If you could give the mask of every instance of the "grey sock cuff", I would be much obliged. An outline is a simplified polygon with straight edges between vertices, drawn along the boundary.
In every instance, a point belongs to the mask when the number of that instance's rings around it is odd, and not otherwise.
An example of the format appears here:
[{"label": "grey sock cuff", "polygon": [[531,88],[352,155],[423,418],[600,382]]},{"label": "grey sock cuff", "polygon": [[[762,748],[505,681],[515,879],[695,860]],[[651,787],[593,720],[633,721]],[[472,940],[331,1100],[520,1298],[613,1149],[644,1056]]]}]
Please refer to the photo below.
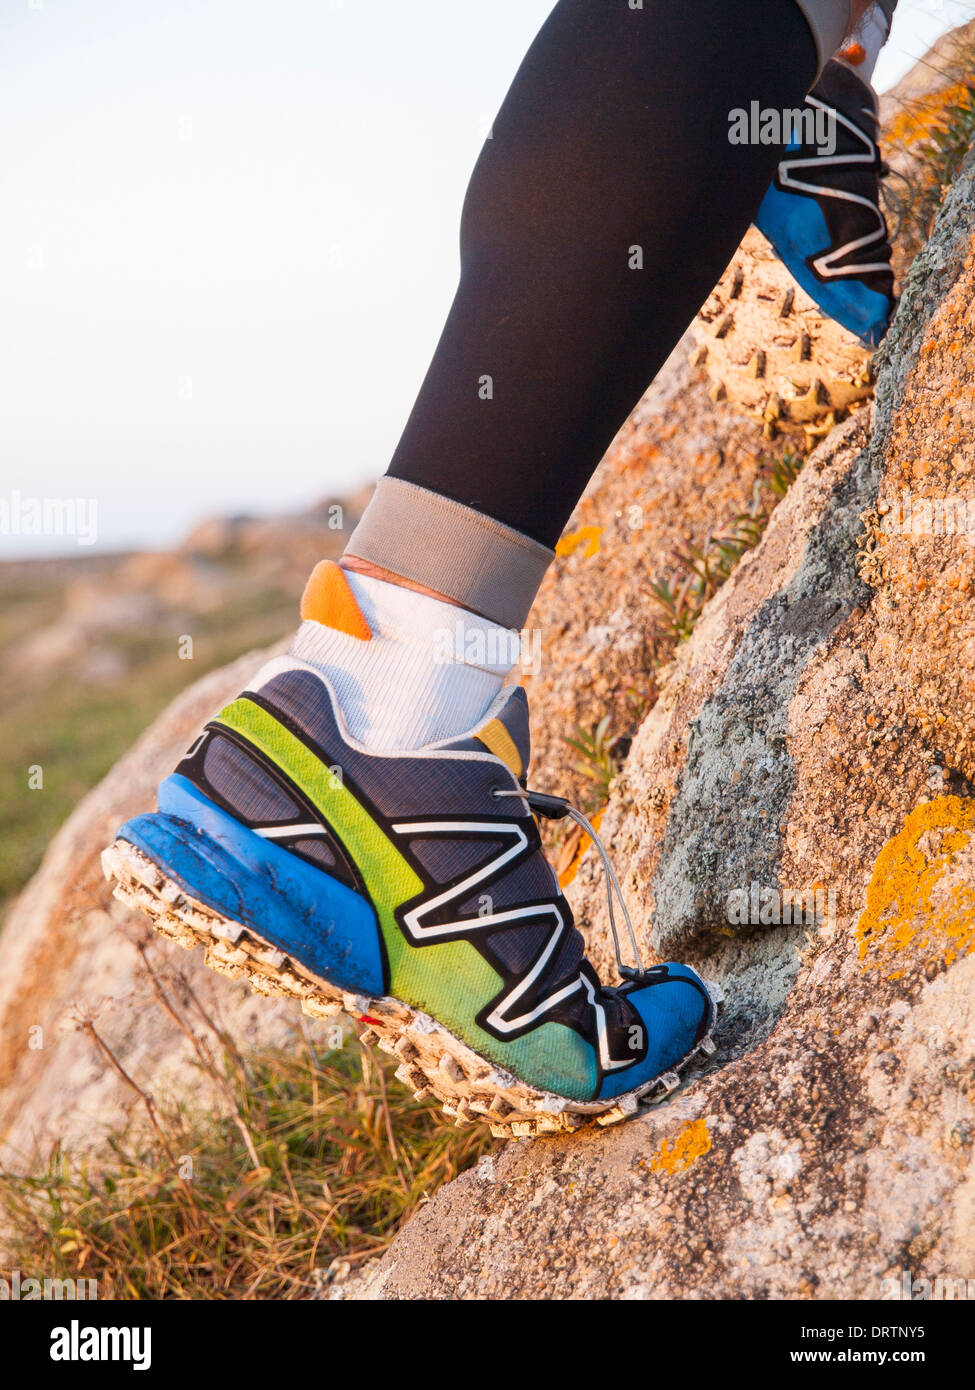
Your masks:
[{"label": "grey sock cuff", "polygon": [[382,477],[345,550],[347,555],[362,559],[440,594],[504,627],[522,629],[554,552],[533,539],[468,506],[399,478]]},{"label": "grey sock cuff", "polygon": [[816,44],[818,56],[818,77],[828,61],[841,46],[850,26],[852,10],[851,0],[796,0],[810,27]]}]

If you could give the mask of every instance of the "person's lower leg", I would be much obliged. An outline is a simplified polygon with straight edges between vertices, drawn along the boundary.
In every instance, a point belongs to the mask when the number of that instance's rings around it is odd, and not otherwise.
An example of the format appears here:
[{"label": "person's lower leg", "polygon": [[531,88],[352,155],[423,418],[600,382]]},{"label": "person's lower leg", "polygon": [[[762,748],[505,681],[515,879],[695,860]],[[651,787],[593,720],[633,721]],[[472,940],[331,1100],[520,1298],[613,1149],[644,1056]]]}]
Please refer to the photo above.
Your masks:
[{"label": "person's lower leg", "polygon": [[[358,734],[401,746],[467,729],[476,703],[500,684],[500,670],[471,672],[432,649],[433,593],[462,608],[467,626],[479,616],[510,629],[522,626],[559,534],[600,457],[716,282],[758,207],[779,155],[775,147],[731,145],[728,116],[737,107],[795,108],[846,30],[850,7],[841,0],[753,0],[745,23],[739,0],[648,0],[643,9],[604,0],[560,0],[515,78],[473,175],[462,216],[462,279],[440,343],[389,471],[349,544],[343,563],[353,600],[372,609],[375,623],[389,637],[387,666],[329,623],[328,608],[310,601],[293,652],[346,680],[349,704],[363,712]],[[401,675],[415,706],[440,713],[385,729],[381,706],[397,701]],[[386,591],[394,586],[422,591],[407,603]],[[417,642],[427,652],[426,687],[417,664]],[[816,10],[818,49],[804,11]]]},{"label": "person's lower leg", "polygon": [[718,279],[760,203],[779,155],[774,147],[729,144],[729,113],[737,107],[791,108],[801,103],[823,60],[842,41],[851,12],[845,0],[803,0],[820,15],[820,54],[803,10],[790,0],[754,0],[745,23],[739,0],[656,0],[640,10],[599,0],[560,0],[527,56],[499,114],[471,181],[462,219],[462,278],[443,336],[387,476],[348,548],[346,565],[364,562],[516,627],[523,620],[554,544],[600,457]]}]

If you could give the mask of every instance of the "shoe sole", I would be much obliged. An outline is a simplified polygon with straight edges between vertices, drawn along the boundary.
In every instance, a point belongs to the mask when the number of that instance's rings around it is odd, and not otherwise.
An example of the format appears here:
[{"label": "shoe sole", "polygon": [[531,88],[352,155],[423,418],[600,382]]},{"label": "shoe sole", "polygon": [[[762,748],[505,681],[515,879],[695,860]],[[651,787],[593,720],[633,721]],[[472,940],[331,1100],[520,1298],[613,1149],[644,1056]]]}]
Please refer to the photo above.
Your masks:
[{"label": "shoe sole", "polygon": [[344,1012],[366,1027],[359,1039],[399,1059],[396,1075],[419,1100],[433,1096],[458,1127],[487,1122],[496,1138],[517,1138],[571,1132],[592,1121],[604,1126],[620,1122],[671,1094],[680,1083],[680,1073],[694,1061],[714,1053],[713,1034],[723,997],[719,986],[704,981],[714,1008],[709,1032],[668,1072],[611,1101],[575,1102],[534,1087],[487,1061],[430,1016],[393,998],[349,993],[308,972],[285,952],[267,943],[253,930],[218,913],[190,895],[137,847],[121,838],[101,854],[105,879],[116,884],[113,894],[120,902],[149,916],[155,932],[189,951],[203,945],[206,966],[229,978],[247,980],[256,995],[291,997],[310,1017],[327,1018]]},{"label": "shoe sole", "polygon": [[764,235],[753,226],[691,327],[696,346],[689,361],[709,376],[711,398],[761,422],[767,439],[790,433],[802,433],[810,448],[844,417],[873,395],[872,351],[851,332],[826,315],[792,276]]}]

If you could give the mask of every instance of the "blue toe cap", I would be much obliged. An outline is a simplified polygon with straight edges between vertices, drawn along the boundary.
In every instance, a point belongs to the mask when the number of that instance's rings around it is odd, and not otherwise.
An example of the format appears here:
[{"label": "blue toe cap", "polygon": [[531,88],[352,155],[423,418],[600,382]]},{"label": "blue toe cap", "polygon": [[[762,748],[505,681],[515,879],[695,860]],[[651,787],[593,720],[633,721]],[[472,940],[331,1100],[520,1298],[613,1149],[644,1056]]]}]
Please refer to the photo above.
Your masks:
[{"label": "blue toe cap", "polygon": [[647,1050],[645,1058],[637,1066],[606,1074],[599,1092],[600,1098],[614,1097],[634,1089],[677,1067],[713,1027],[715,1006],[703,981],[690,967],[670,962],[651,983],[642,985],[626,994],[627,1002],[636,1009],[645,1027]]}]

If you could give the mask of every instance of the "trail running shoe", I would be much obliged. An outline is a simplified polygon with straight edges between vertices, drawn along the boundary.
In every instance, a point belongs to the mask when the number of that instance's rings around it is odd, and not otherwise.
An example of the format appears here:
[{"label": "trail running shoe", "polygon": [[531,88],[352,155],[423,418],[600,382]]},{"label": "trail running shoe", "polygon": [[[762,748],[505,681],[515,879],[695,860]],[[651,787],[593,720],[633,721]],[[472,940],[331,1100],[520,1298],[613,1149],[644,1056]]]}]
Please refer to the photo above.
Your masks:
[{"label": "trail running shoe", "polygon": [[835,152],[826,155],[817,144],[793,140],[779,165],[774,182],[763,200],[755,223],[797,281],[826,313],[871,346],[877,346],[886,331],[894,305],[891,251],[886,221],[880,206],[879,183],[882,166],[877,143],[877,101],[872,88],[847,66],[832,59],[806,99],[806,109],[817,117],[821,129],[825,115],[835,127]]},{"label": "trail running shoe", "polygon": [[204,943],[208,965],[228,975],[248,977],[256,992],[294,996],[312,1016],[345,1010],[366,1026],[365,1037],[401,1058],[400,1076],[418,1096],[434,1094],[461,1125],[484,1118],[497,1133],[523,1135],[573,1129],[586,1120],[615,1121],[677,1084],[677,1073],[697,1052],[710,1052],[719,992],[677,963],[629,971],[621,986],[604,988],[584,955],[582,938],[541,849],[535,814],[580,816],[559,799],[526,792],[523,777],[529,758],[528,706],[521,688],[503,689],[481,725],[467,736],[394,756],[369,753],[350,736],[327,682],[316,668],[291,656],[266,664],[246,691],[210,722],[158,793],[158,811],[126,822],[102,860],[121,900],[148,913],[158,931],[188,948]]}]

